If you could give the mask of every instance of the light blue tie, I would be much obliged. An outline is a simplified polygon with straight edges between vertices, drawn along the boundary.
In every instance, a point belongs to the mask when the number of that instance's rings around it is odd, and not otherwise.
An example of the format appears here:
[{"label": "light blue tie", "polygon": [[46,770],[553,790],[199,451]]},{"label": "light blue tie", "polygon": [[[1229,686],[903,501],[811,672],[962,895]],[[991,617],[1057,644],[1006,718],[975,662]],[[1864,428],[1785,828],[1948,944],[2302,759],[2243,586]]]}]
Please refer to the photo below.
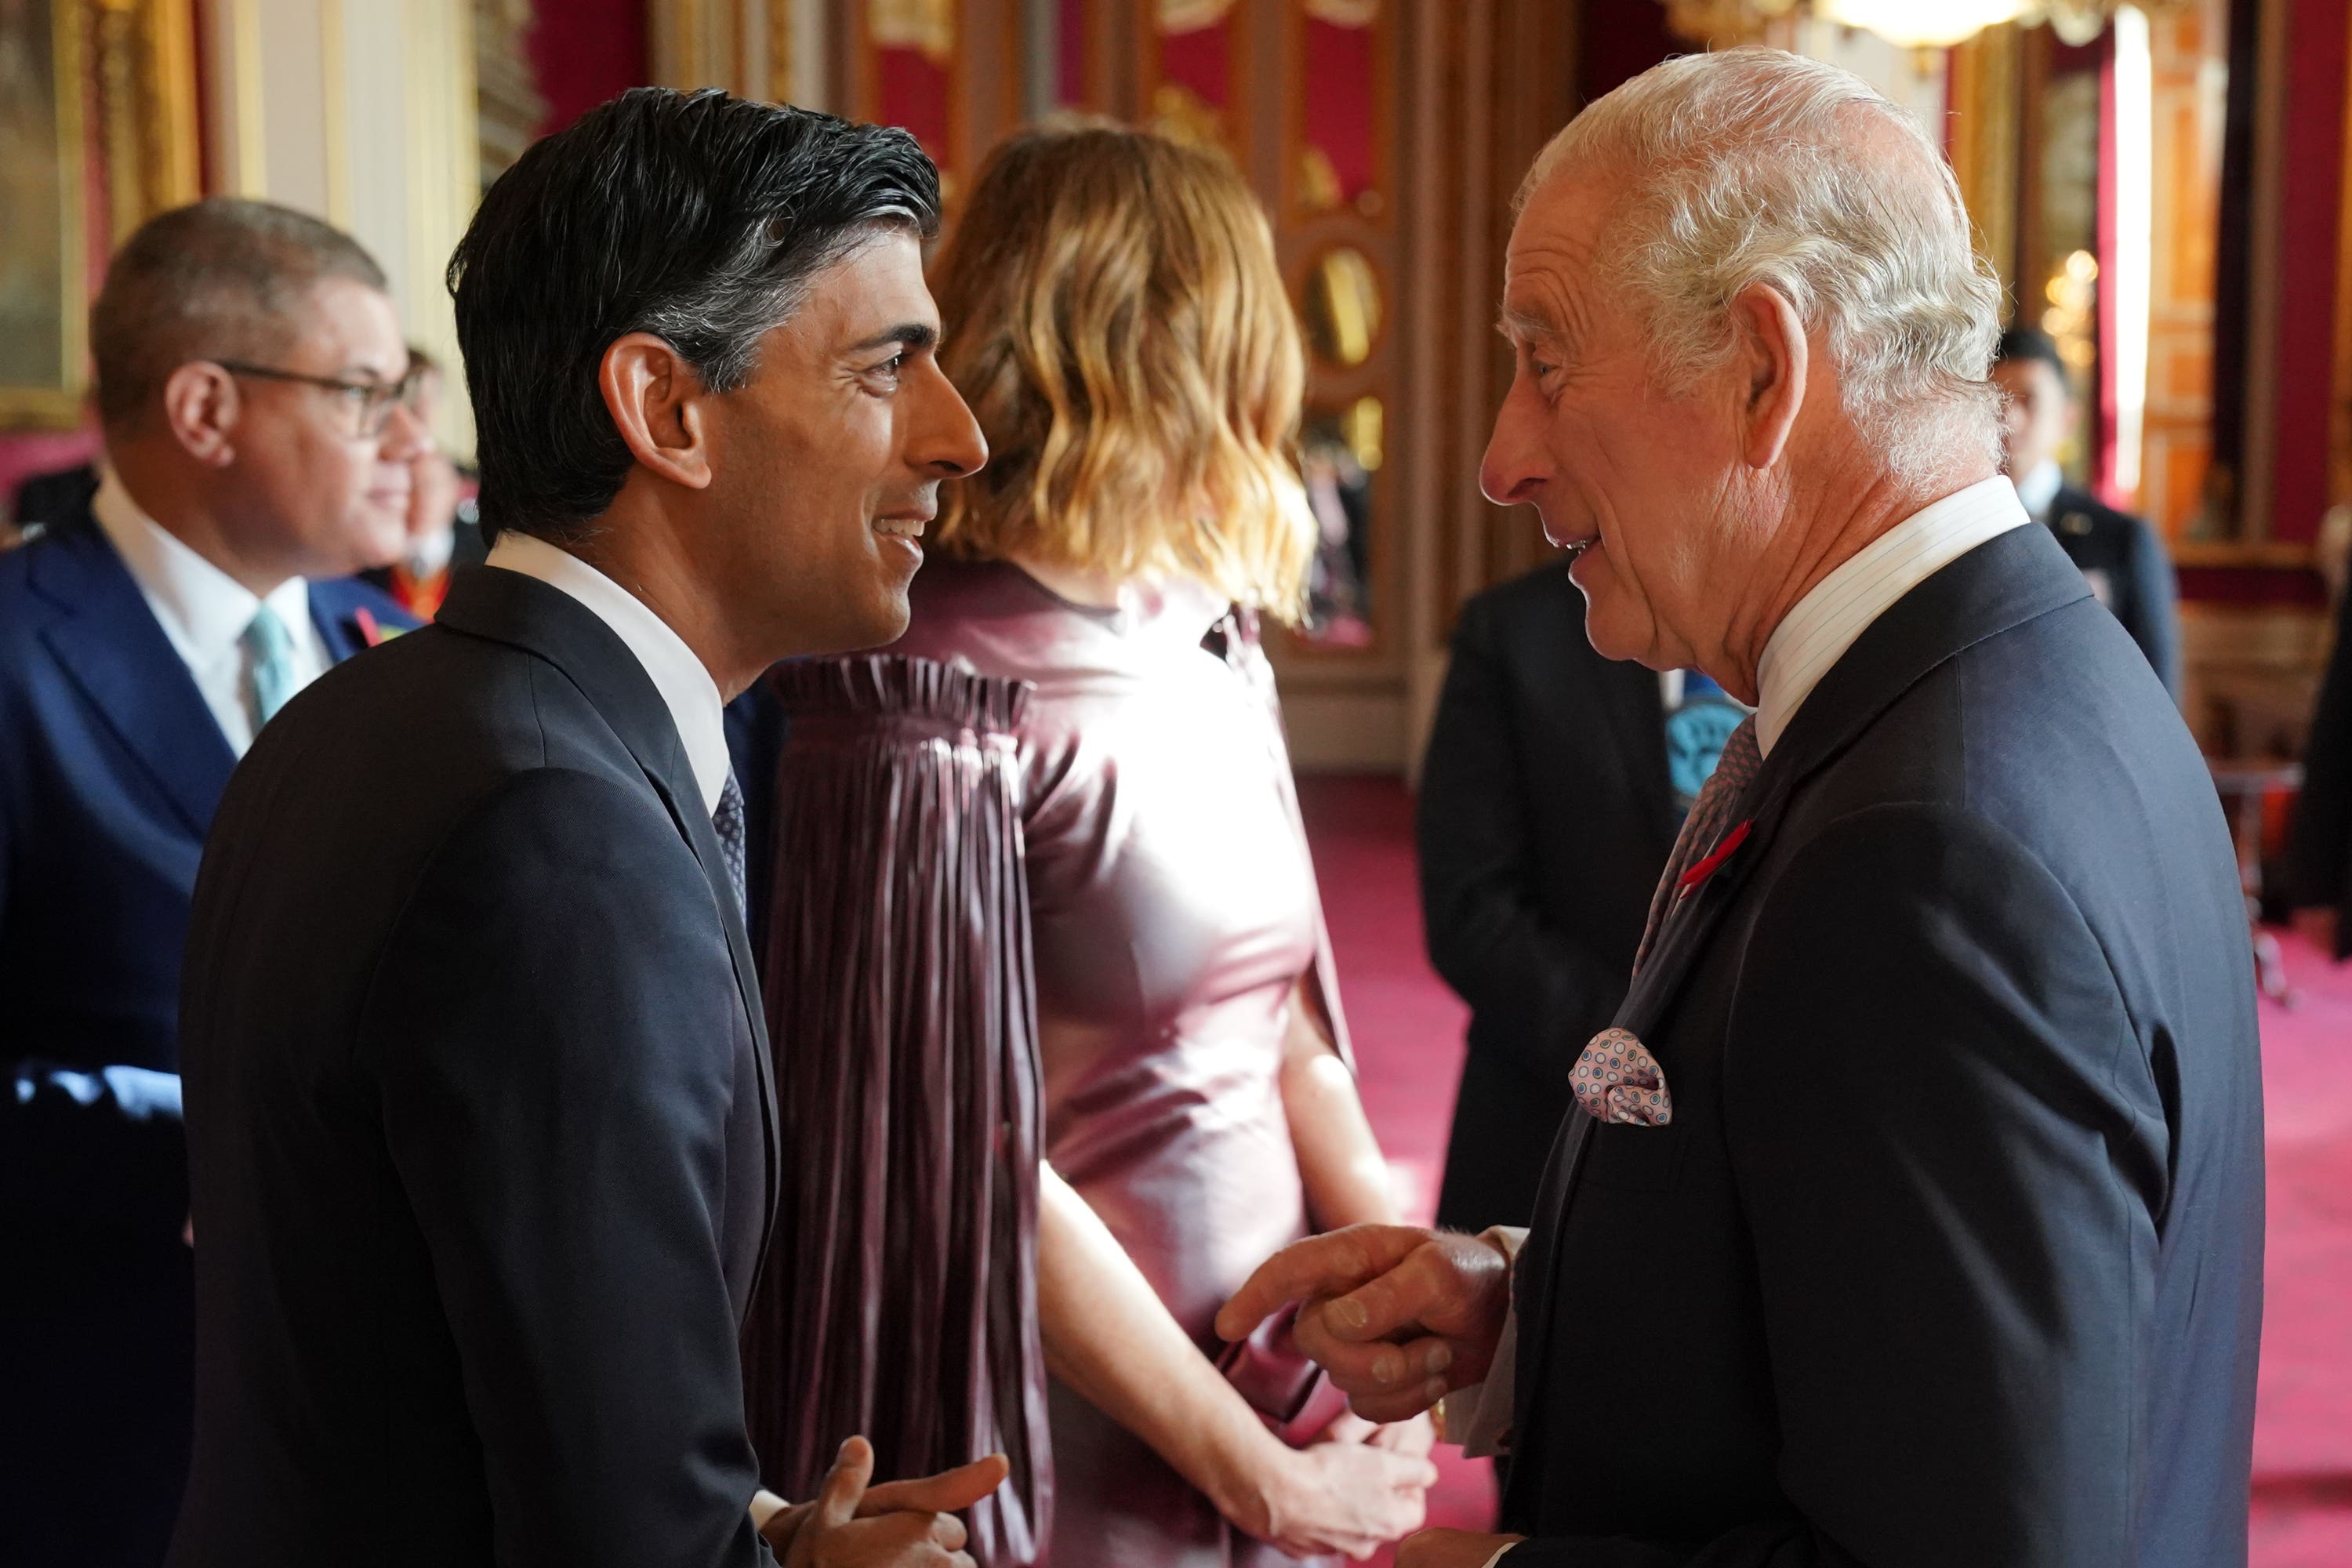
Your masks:
[{"label": "light blue tie", "polygon": [[257,610],[240,639],[248,659],[247,678],[257,729],[269,721],[294,695],[298,686],[293,661],[293,639],[283,621],[265,604]]}]

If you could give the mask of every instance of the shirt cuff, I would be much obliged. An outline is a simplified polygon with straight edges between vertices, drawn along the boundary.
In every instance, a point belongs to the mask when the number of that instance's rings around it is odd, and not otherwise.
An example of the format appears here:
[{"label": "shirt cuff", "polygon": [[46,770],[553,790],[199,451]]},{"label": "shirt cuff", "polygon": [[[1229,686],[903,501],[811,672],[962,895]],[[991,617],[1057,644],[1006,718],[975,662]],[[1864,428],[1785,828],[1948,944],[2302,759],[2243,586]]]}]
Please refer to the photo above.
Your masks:
[{"label": "shirt cuff", "polygon": [[1499,1549],[1483,1564],[1481,1568],[1496,1568],[1515,1547],[1522,1542],[1515,1541]]}]

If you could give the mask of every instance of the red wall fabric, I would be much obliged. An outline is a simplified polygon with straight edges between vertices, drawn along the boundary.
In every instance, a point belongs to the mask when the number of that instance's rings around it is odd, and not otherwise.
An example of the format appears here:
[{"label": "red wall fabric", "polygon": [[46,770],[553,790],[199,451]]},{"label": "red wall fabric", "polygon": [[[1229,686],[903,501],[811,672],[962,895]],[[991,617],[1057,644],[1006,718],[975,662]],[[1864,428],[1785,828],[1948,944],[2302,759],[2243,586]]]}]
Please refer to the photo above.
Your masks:
[{"label": "red wall fabric", "polygon": [[629,88],[648,83],[651,70],[644,0],[537,0],[535,19],[525,43],[539,89],[550,109],[540,129],[543,134],[569,126],[581,114]]},{"label": "red wall fabric", "polygon": [[2286,74],[2279,271],[2275,279],[2280,322],[2271,536],[2288,541],[2314,540],[2327,500],[2338,227],[2343,190],[2347,48],[2352,48],[2352,9],[2342,0],[2294,0]]},{"label": "red wall fabric", "polygon": [[1340,201],[1349,204],[1375,184],[1376,110],[1374,101],[1377,81],[1373,28],[1341,26],[1310,17],[1305,25],[1304,118],[1307,140],[1328,157],[1339,181]]},{"label": "red wall fabric", "polygon": [[919,47],[890,47],[875,48],[877,101],[874,117],[881,123],[901,127],[912,132],[933,160],[945,167],[952,162],[951,79],[947,64],[931,59]]},{"label": "red wall fabric", "polygon": [[84,429],[72,431],[11,433],[0,437],[0,512],[11,510],[15,490],[26,479],[36,475],[69,468],[89,461],[96,456],[99,444],[95,430]]}]

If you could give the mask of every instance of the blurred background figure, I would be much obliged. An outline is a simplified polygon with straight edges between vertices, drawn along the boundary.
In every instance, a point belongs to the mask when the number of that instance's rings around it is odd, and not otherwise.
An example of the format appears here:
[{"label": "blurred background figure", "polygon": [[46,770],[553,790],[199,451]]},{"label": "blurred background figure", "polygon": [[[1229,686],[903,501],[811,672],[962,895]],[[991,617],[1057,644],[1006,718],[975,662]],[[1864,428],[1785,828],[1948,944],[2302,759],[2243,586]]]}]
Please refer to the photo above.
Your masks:
[{"label": "blurred background figure", "polygon": [[0,559],[0,1563],[149,1568],[161,1562],[177,1507],[190,1443],[193,1304],[176,1044],[182,952],[203,838],[231,770],[261,725],[325,668],[410,622],[396,605],[347,574],[396,553],[406,527],[414,462],[426,442],[409,403],[415,385],[383,273],[353,240],[318,220],[266,204],[218,197],[153,218],[117,255],[89,324],[105,447],[94,496]]},{"label": "blurred background figure", "polygon": [[2340,962],[2352,952],[2352,921],[2345,917],[2352,902],[2352,593],[2339,593],[2333,650],[2313,713],[2303,782],[2288,856],[2286,889],[2296,930],[2327,960]]},{"label": "blurred background figure", "polygon": [[1473,1011],[1437,1210],[1437,1224],[1465,1231],[1528,1224],[1544,1163],[1573,1097],[1569,1076],[1587,1039],[1608,1025],[1624,998],[1649,905],[1682,821],[1743,711],[1703,676],[1602,659],[1585,637],[1585,605],[1562,557],[1473,598],[1463,607],[1423,770],[1416,817],[1423,923],[1432,963]]},{"label": "blurred background figure", "polygon": [[478,524],[476,478],[458,468],[430,433],[442,399],[442,372],[432,353],[414,342],[408,345],[410,372],[416,381],[413,408],[428,436],[412,462],[405,541],[397,559],[361,573],[362,579],[387,594],[418,621],[430,621],[438,612],[455,568],[480,563],[488,552]]},{"label": "blurred background figure", "polygon": [[19,534],[35,535],[53,522],[74,521],[86,515],[100,483],[97,463],[93,461],[28,476],[16,486],[12,500],[11,519]]},{"label": "blurred background figure", "polygon": [[2000,334],[1992,375],[2007,397],[2002,420],[2006,468],[2029,514],[2050,528],[2099,599],[2122,622],[2177,701],[2179,696],[2181,664],[2174,574],[2162,541],[2146,521],[2105,504],[2065,479],[2059,460],[2060,449],[2077,434],[2082,414],[2056,342],[2040,330],[2016,326]]},{"label": "blurred background figure", "polygon": [[[1418,1527],[1433,1470],[1425,1420],[1377,1428],[1313,1399],[1313,1371],[1276,1338],[1220,1367],[1213,1316],[1261,1258],[1289,1239],[1395,1214],[1387,1170],[1358,1096],[1323,917],[1255,614],[1297,615],[1316,531],[1286,453],[1298,424],[1301,351],[1263,213],[1229,162],[1143,132],[1101,128],[1024,133],[1000,149],[970,195],[935,281],[946,332],[943,362],[989,437],[990,467],[943,489],[935,555],[914,582],[910,628],[888,657],[788,667],[774,678],[794,721],[779,778],[767,984],[775,1040],[829,1043],[777,1054],[786,1145],[805,1151],[787,1184],[776,1242],[799,1262],[756,1306],[746,1360],[754,1439],[791,1496],[853,1428],[874,1431],[890,1470],[922,1471],[941,1427],[1016,1450],[1015,1487],[1052,1504],[976,1541],[982,1562],[1206,1568],[1362,1554]],[[880,1379],[859,1348],[940,1342]],[[990,1409],[923,1403],[933,1384],[991,1389]],[[845,1224],[841,1193],[870,1194]]]}]

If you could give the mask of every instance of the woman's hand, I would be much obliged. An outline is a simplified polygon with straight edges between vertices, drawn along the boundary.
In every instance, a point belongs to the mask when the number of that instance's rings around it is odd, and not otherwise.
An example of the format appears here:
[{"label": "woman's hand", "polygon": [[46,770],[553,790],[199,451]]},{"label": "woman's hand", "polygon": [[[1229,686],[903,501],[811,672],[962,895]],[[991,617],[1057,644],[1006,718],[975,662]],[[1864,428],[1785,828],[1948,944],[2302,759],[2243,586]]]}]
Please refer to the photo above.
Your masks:
[{"label": "woman's hand", "polygon": [[1325,1438],[1303,1449],[1276,1448],[1278,1457],[1261,1477],[1257,1506],[1234,1523],[1296,1558],[1341,1552],[1357,1561],[1419,1529],[1425,1519],[1425,1493],[1437,1479],[1437,1470],[1423,1455],[1399,1452],[1377,1443],[1360,1441],[1343,1417]]},{"label": "woman's hand", "polygon": [[1393,1452],[1425,1458],[1433,1449],[1436,1440],[1435,1423],[1429,1414],[1424,1413],[1406,1420],[1375,1427],[1367,1441]]},{"label": "woman's hand", "polygon": [[1367,1443],[1394,1452],[1417,1457],[1427,1457],[1435,1446],[1436,1433],[1433,1419],[1426,1414],[1382,1426],[1345,1410],[1327,1428],[1320,1440]]}]

